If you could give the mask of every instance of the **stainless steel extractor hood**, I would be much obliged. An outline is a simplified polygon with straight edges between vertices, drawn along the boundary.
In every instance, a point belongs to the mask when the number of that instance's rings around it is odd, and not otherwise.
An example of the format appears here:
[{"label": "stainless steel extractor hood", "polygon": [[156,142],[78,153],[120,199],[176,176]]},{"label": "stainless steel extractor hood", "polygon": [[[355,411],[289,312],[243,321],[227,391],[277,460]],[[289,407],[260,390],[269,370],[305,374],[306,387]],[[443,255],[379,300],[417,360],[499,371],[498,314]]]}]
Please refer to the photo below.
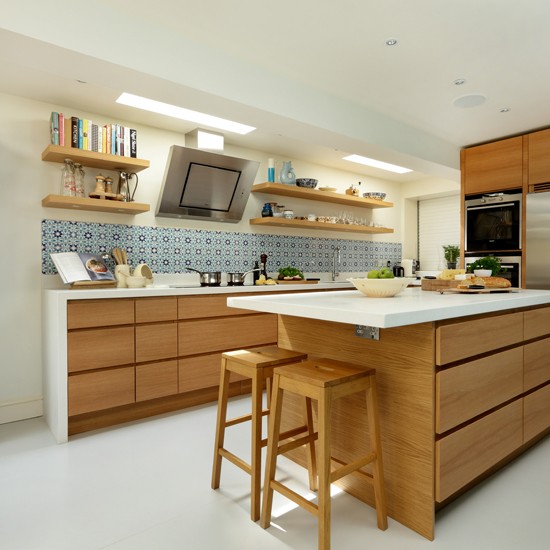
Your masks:
[{"label": "stainless steel extractor hood", "polygon": [[195,219],[235,223],[241,220],[259,166],[259,162],[173,145],[170,150],[156,212],[156,216],[189,219]]}]

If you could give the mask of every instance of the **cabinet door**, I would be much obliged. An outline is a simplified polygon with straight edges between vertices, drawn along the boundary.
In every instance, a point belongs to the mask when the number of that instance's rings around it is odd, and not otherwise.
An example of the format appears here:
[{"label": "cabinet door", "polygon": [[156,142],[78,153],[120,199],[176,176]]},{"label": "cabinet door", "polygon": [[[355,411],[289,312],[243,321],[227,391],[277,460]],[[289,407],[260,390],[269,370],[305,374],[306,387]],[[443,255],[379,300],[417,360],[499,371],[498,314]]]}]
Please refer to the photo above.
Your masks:
[{"label": "cabinet door", "polygon": [[159,323],[161,324],[141,325],[135,326],[136,346],[136,362],[145,362],[171,358],[176,358],[178,354],[177,349],[177,323]]},{"label": "cabinet door", "polygon": [[81,300],[69,301],[67,305],[67,327],[69,330],[82,328],[99,327],[130,324],[134,323],[134,299],[109,299],[107,300]]},{"label": "cabinet door", "polygon": [[240,294],[226,294],[224,295],[214,295],[186,296],[178,298],[178,319],[191,319],[238,315],[254,313],[253,311],[236,308],[231,308],[227,306],[227,298],[237,296]]},{"label": "cabinet door", "polygon": [[173,296],[168,296],[166,297],[142,298],[135,300],[135,311],[136,323],[146,323],[177,320],[177,297]]},{"label": "cabinet door", "polygon": [[129,367],[71,375],[68,380],[68,415],[72,416],[128,404],[135,402],[134,367]]},{"label": "cabinet door", "polygon": [[531,184],[550,182],[550,130],[545,130],[532,133],[527,136],[528,142],[528,183]]},{"label": "cabinet door", "polygon": [[[221,362],[221,353],[216,353],[200,356],[182,358],[178,359],[179,385],[178,393],[182,393],[212,387],[219,386]],[[230,378],[230,382],[241,381],[247,378],[231,372]]]},{"label": "cabinet door", "polygon": [[550,427],[550,384],[528,395],[524,399],[524,442],[527,442]]},{"label": "cabinet door", "polygon": [[527,340],[550,334],[550,307],[544,307],[526,311],[524,313],[524,340]]},{"label": "cabinet door", "polygon": [[458,430],[436,442],[436,501],[441,502],[456,492],[521,446],[523,441],[522,399],[518,399],[506,406]]},{"label": "cabinet door", "polygon": [[524,346],[524,391],[529,390],[550,380],[550,338],[531,343]]},{"label": "cabinet door", "polygon": [[523,347],[518,347],[444,370],[436,375],[436,433],[442,433],[493,408],[522,393],[523,389]]},{"label": "cabinet door", "polygon": [[463,180],[464,194],[468,195],[499,191],[506,189],[521,189],[523,184],[522,176],[523,172],[523,138],[520,136],[462,150],[463,170]]},{"label": "cabinet door", "polygon": [[277,317],[274,313],[225,318],[190,321],[180,321],[178,325],[178,356],[182,356],[237,349],[276,343],[277,339]]},{"label": "cabinet door", "polygon": [[77,331],[68,333],[68,369],[69,373],[135,363],[134,362],[134,327],[117,327]]},{"label": "cabinet door", "polygon": [[178,393],[178,381],[177,360],[155,363],[136,366],[136,402],[153,399],[170,395],[174,395]]}]

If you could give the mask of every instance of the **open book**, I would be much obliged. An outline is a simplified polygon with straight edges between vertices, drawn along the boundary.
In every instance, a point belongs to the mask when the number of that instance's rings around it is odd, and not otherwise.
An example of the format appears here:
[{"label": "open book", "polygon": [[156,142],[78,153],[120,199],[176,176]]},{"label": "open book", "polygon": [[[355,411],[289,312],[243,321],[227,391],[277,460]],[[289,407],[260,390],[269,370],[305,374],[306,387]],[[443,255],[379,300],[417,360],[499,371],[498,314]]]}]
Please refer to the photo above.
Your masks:
[{"label": "open book", "polygon": [[113,274],[107,267],[104,261],[100,255],[71,252],[55,253],[50,254],[56,268],[64,283],[83,284],[108,284],[115,281]]}]

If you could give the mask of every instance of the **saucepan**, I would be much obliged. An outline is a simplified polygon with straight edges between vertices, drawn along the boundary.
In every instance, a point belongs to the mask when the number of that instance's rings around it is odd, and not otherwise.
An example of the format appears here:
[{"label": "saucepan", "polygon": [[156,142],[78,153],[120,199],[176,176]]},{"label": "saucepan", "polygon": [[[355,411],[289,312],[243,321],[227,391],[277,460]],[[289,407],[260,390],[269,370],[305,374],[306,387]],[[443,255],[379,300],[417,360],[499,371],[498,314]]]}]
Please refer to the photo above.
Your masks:
[{"label": "saucepan", "polygon": [[227,273],[227,282],[228,286],[239,286],[244,284],[245,278],[247,274],[257,271],[260,271],[260,267],[246,272],[231,272]]},{"label": "saucepan", "polygon": [[187,270],[193,271],[199,273],[200,277],[200,282],[201,286],[219,286],[221,282],[221,272],[219,271],[202,272],[194,268],[186,267],[186,271]]}]

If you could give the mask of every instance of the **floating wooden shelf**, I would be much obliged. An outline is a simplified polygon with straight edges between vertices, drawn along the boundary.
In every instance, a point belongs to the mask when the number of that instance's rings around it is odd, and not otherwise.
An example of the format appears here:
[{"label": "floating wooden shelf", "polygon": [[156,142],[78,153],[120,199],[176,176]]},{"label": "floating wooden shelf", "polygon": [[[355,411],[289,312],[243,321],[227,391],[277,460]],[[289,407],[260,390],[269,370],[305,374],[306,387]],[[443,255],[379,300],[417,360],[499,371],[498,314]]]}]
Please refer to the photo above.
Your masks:
[{"label": "floating wooden shelf", "polygon": [[250,219],[250,224],[253,225],[275,227],[291,227],[303,229],[324,230],[332,231],[374,234],[392,233],[395,231],[390,228],[348,224],[319,222],[315,222],[306,220],[290,219],[273,217],[258,218]]},{"label": "floating wooden shelf", "polygon": [[121,213],[130,215],[134,215],[150,211],[150,206],[147,204],[132,202],[126,202],[104,199],[84,198],[49,194],[42,201],[42,206],[51,208],[74,209],[93,211],[117,213]]},{"label": "floating wooden shelf", "polygon": [[84,166],[109,170],[132,172],[137,172],[149,168],[150,164],[148,160],[101,153],[74,148],[49,144],[42,153],[42,160],[52,162],[63,163],[66,159],[70,159],[74,162],[80,163]]},{"label": "floating wooden shelf", "polygon": [[394,203],[338,193],[300,187],[293,185],[266,182],[264,183],[253,185],[252,192],[286,196],[311,200],[368,208],[384,208],[393,207]]}]

